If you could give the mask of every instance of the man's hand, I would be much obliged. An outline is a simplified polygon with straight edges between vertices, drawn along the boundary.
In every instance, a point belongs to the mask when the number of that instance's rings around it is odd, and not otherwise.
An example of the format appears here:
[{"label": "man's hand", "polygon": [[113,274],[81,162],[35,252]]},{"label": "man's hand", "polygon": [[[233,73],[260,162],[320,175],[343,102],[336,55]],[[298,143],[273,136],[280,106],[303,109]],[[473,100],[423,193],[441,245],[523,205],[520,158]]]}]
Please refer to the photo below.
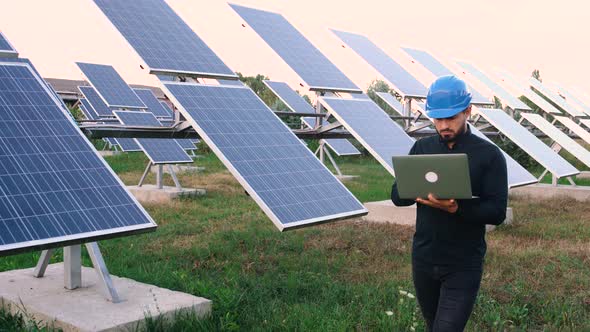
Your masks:
[{"label": "man's hand", "polygon": [[417,197],[416,202],[422,204],[435,208],[440,209],[449,213],[456,213],[457,209],[458,209],[458,205],[455,199],[441,200],[435,198],[433,194],[429,194],[428,199],[418,198]]}]

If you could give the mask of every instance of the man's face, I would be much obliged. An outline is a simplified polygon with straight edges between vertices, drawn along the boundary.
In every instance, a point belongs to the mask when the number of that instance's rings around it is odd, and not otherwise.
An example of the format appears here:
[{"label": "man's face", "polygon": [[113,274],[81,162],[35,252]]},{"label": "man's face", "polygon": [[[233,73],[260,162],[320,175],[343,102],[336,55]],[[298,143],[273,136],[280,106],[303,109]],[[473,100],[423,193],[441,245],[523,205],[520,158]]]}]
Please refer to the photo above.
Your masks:
[{"label": "man's face", "polygon": [[448,142],[454,142],[458,135],[459,135],[465,131],[466,127],[466,123],[471,113],[471,105],[467,109],[453,116],[453,117],[437,119],[433,119],[436,129],[439,135],[443,141]]}]

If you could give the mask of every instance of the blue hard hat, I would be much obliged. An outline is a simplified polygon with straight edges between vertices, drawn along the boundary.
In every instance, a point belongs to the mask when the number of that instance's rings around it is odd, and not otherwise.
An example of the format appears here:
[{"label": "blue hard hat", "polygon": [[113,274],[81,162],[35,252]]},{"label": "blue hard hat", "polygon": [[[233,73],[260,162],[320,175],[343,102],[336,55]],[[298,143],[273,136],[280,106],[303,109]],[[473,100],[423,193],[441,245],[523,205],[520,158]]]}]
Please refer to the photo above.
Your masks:
[{"label": "blue hard hat", "polygon": [[428,116],[432,118],[446,118],[451,117],[458,113],[463,111],[468,108],[471,103],[472,96],[466,83],[459,78],[453,75],[439,77],[430,85],[426,102],[426,111]]}]

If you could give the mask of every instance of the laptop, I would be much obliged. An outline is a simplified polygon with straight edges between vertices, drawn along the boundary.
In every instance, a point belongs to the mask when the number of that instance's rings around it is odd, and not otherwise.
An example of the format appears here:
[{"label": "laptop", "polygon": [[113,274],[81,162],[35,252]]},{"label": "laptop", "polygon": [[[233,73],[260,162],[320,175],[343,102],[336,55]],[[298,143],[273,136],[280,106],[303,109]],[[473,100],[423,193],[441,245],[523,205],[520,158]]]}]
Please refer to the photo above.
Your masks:
[{"label": "laptop", "polygon": [[394,171],[396,176],[397,187],[400,198],[405,199],[427,198],[429,193],[440,199],[472,199],[472,195],[468,159],[466,154],[431,154],[427,155],[415,155],[395,156],[392,158]]}]

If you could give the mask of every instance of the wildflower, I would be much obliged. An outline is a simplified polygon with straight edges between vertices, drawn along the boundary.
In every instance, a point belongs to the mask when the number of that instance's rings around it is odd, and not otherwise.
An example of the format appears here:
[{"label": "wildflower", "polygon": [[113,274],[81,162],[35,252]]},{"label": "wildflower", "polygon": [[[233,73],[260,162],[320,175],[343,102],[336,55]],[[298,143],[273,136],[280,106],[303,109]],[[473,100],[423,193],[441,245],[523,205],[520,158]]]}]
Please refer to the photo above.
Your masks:
[{"label": "wildflower", "polygon": [[414,299],[416,297],[414,295],[408,292],[407,295],[408,298]]},{"label": "wildflower", "polygon": [[393,314],[393,312],[391,311],[386,311],[385,314],[386,312],[387,316],[392,316]]},{"label": "wildflower", "polygon": [[408,292],[403,290],[399,290],[399,293],[402,295],[407,296]]}]

